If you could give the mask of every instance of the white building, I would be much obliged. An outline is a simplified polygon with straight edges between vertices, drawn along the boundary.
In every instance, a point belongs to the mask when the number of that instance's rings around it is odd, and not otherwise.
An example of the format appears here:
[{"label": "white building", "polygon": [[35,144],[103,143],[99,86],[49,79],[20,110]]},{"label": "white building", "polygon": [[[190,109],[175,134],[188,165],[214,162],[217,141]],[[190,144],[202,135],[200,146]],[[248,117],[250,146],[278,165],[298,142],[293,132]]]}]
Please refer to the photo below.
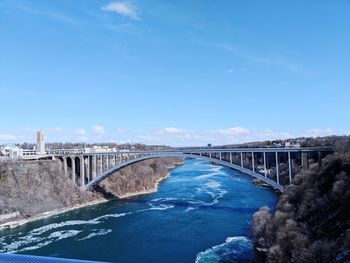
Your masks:
[{"label": "white building", "polygon": [[0,149],[1,155],[11,159],[17,159],[22,157],[23,155],[23,149],[20,148],[14,145],[8,145],[4,147],[3,147]]}]

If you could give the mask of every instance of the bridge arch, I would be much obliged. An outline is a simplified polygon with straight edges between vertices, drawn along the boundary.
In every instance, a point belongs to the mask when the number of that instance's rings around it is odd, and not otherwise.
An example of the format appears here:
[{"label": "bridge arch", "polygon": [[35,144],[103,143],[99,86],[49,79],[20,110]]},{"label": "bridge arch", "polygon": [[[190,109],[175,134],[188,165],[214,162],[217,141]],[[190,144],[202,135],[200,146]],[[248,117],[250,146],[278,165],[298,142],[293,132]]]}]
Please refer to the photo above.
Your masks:
[{"label": "bridge arch", "polygon": [[256,173],[246,168],[242,167],[237,164],[211,157],[200,155],[196,155],[185,153],[162,153],[160,154],[153,154],[140,157],[130,160],[121,163],[106,171],[85,185],[85,188],[88,189],[98,184],[109,177],[116,172],[132,164],[140,162],[145,160],[157,158],[172,157],[191,158],[200,159],[212,162],[223,166],[228,167],[246,174],[263,181],[271,186],[276,189],[283,191],[283,186],[270,179],[265,177],[258,173]]}]

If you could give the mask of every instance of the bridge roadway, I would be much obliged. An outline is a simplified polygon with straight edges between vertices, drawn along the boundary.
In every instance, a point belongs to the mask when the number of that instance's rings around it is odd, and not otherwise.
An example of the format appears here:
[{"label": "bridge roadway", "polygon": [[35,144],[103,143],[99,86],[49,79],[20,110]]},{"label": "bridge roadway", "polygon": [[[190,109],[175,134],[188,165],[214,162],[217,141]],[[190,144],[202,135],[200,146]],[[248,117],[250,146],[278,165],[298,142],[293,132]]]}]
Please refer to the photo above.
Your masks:
[{"label": "bridge roadway", "polygon": [[168,157],[198,158],[231,168],[258,179],[278,190],[283,191],[285,185],[291,183],[292,179],[298,171],[298,167],[302,167],[303,171],[307,170],[311,160],[321,166],[322,164],[322,157],[328,153],[334,151],[330,148],[242,148],[226,149],[204,148],[187,148],[183,149],[154,151],[128,151],[106,152],[87,152],[83,149],[62,149],[48,150],[46,155],[35,156],[31,155],[25,156],[27,160],[52,158],[61,160],[65,174],[80,186],[89,189],[98,184],[119,170],[129,165],[148,159]]}]

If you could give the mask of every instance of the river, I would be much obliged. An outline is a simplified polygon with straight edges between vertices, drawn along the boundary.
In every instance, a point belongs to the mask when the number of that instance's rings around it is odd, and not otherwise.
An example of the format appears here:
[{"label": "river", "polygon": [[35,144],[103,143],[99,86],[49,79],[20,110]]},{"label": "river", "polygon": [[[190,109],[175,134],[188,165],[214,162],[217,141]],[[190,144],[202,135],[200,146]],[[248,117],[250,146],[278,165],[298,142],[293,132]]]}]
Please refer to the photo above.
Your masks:
[{"label": "river", "polygon": [[252,184],[250,177],[226,167],[216,166],[204,161],[193,159],[187,159],[184,164],[172,170],[170,176],[161,183],[156,193],[131,198],[124,200],[117,200],[79,209],[45,219],[29,223],[14,229],[0,231],[0,252],[5,252],[58,257],[115,262],[247,262],[251,262],[254,256],[250,232],[250,226],[253,213],[261,207],[266,205],[273,208],[276,202],[276,195],[268,189]]}]

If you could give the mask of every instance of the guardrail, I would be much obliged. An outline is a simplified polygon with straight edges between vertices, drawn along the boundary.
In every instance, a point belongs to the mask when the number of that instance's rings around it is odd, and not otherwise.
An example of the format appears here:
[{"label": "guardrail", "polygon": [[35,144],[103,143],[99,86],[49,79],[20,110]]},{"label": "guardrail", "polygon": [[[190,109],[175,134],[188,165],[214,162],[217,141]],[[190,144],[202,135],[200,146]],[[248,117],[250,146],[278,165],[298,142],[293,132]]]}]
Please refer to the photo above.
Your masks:
[{"label": "guardrail", "polygon": [[14,254],[1,254],[0,252],[0,262],[3,263],[103,263],[101,262],[94,261],[80,260],[71,259],[57,258],[50,257],[32,256]]}]

